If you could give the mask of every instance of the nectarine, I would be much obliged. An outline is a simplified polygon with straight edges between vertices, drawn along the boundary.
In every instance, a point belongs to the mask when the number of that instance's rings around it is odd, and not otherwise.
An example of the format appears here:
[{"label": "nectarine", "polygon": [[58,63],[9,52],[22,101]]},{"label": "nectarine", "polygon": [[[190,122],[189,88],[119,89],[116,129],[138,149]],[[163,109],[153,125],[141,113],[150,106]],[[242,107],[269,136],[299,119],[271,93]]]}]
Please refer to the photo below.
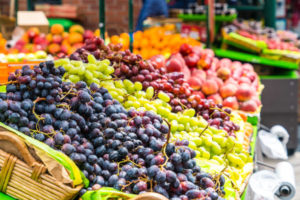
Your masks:
[{"label": "nectarine", "polygon": [[202,84],[202,90],[205,95],[209,95],[217,93],[219,88],[218,85],[215,80],[211,79],[207,80]]}]

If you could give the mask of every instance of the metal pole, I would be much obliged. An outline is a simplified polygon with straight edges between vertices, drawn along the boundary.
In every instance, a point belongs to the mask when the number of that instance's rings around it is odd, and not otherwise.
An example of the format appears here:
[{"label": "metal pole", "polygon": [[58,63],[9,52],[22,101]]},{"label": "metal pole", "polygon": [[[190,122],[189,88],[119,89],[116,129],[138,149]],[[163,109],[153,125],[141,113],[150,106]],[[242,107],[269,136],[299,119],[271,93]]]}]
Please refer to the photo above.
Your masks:
[{"label": "metal pole", "polygon": [[[17,19],[18,5],[18,0],[15,0],[15,13],[14,14],[16,19]],[[17,20],[16,21],[17,23]]]},{"label": "metal pole", "polygon": [[99,0],[99,25],[101,36],[105,41],[105,0]]},{"label": "metal pole", "polygon": [[33,10],[32,1],[33,0],[27,0],[27,9],[28,11],[32,11]]},{"label": "metal pole", "polygon": [[275,26],[276,16],[276,0],[266,0],[264,4],[264,11],[265,25],[269,27],[276,28]]},{"label": "metal pole", "polygon": [[130,50],[132,53],[133,49],[133,1],[131,0],[129,0],[129,6],[128,4],[129,8],[129,28],[130,44]]}]

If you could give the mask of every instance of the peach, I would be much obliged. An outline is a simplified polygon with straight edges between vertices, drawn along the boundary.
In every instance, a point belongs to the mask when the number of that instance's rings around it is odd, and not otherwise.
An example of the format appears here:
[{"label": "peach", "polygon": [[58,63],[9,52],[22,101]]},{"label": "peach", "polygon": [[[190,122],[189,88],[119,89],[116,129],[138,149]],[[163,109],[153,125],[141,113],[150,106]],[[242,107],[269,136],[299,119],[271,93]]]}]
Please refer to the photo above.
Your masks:
[{"label": "peach", "polygon": [[231,74],[231,70],[227,67],[220,67],[217,71],[217,76],[223,80],[227,80],[229,78]]},{"label": "peach", "polygon": [[206,79],[206,75],[205,71],[194,68],[191,70],[191,76],[196,77],[197,77],[201,78],[205,80]]},{"label": "peach", "polygon": [[235,84],[230,83],[223,85],[220,89],[220,94],[222,97],[223,98],[230,97],[228,96],[233,96],[235,95],[237,90],[237,86]]},{"label": "peach", "polygon": [[231,66],[232,62],[230,59],[226,58],[222,58],[219,62],[219,67],[222,68],[222,67],[229,68]]},{"label": "peach", "polygon": [[206,77],[207,79],[211,79],[216,77],[216,72],[212,70],[208,69],[207,71],[206,69]]},{"label": "peach", "polygon": [[212,95],[211,95],[206,98],[209,99],[210,99],[214,101],[216,105],[217,104],[222,104],[223,100],[221,96],[217,93]]},{"label": "peach", "polygon": [[252,65],[248,63],[246,63],[242,65],[243,70],[252,71],[254,71],[254,69]]},{"label": "peach", "polygon": [[242,76],[238,81],[239,85],[240,84],[244,83],[251,84],[251,81],[248,77]]},{"label": "peach", "polygon": [[209,95],[217,93],[219,88],[218,85],[215,80],[211,79],[207,80],[202,84],[202,91],[205,95]]},{"label": "peach", "polygon": [[203,50],[204,49],[199,46],[195,46],[193,47],[192,48],[192,52],[199,56],[200,58],[201,56]]},{"label": "peach", "polygon": [[190,87],[191,87],[195,90],[199,90],[201,87],[202,83],[201,79],[194,77],[192,77],[188,79],[187,82],[189,83]]},{"label": "peach", "polygon": [[230,77],[231,78],[228,78],[225,82],[225,84],[231,83],[235,85],[239,84],[238,83],[237,81]]},{"label": "peach", "polygon": [[219,88],[225,83],[222,81],[223,80],[217,77],[212,78],[215,80],[218,85],[218,89]]},{"label": "peach", "polygon": [[204,94],[200,91],[193,91],[193,95],[198,95],[202,98],[201,99],[205,98]]},{"label": "peach", "polygon": [[187,80],[191,77],[191,73],[189,69],[186,65],[183,65],[182,69],[181,67],[181,71],[184,75],[185,80]]},{"label": "peach", "polygon": [[236,92],[236,96],[239,101],[245,101],[249,100],[253,96],[255,92],[253,88],[252,89],[251,85],[244,83],[242,83],[238,88],[238,90]]},{"label": "peach", "polygon": [[256,102],[256,104],[258,107],[261,106],[261,100],[256,96],[251,99]]},{"label": "peach", "polygon": [[223,106],[225,107],[229,107],[236,110],[239,108],[239,105],[236,97],[234,96],[230,96],[232,97],[228,97],[223,100]]},{"label": "peach", "polygon": [[233,63],[232,61],[231,68],[233,70],[234,70],[242,67],[242,63],[238,61],[234,61]]},{"label": "peach", "polygon": [[254,112],[256,111],[258,107],[256,102],[255,101],[251,99],[252,100],[250,100],[243,102],[240,103],[239,109],[245,111],[250,112]]}]

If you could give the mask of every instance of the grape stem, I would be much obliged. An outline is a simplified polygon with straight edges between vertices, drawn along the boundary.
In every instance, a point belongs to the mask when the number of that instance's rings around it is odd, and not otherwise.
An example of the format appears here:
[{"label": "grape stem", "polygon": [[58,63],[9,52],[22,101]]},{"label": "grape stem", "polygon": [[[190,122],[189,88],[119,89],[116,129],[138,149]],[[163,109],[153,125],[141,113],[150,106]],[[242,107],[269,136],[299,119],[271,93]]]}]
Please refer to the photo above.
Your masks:
[{"label": "grape stem", "polygon": [[70,89],[68,91],[64,96],[59,99],[62,100],[66,97],[66,96],[70,94],[73,88],[73,84]]},{"label": "grape stem", "polygon": [[38,120],[36,124],[36,129],[39,130],[39,121],[45,118],[39,116],[35,111],[35,107],[36,103],[40,102],[38,101],[46,100],[46,98],[42,98],[38,97],[33,103],[34,103],[33,106],[32,111],[34,115]]}]

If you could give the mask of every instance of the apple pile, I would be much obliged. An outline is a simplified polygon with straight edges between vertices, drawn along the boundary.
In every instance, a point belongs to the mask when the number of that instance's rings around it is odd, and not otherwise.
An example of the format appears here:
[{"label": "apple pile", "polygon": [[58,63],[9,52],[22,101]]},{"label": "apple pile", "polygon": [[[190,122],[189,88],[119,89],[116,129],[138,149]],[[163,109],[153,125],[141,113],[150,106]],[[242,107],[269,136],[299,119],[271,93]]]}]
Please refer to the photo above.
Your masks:
[{"label": "apple pile", "polygon": [[69,32],[65,31],[63,26],[59,24],[54,24],[51,28],[49,34],[45,35],[44,33],[40,33],[39,29],[35,27],[30,28],[26,32],[16,43],[13,48],[9,49],[9,53],[34,53],[41,50],[46,51],[47,53],[59,58],[61,58],[71,54],[77,49],[83,46],[85,40],[89,39],[94,37],[94,33],[90,30],[85,30],[82,26],[78,25],[74,25],[70,27]]},{"label": "apple pile", "polygon": [[250,112],[255,112],[261,104],[259,97],[259,79],[251,64],[243,64],[237,61],[232,61],[228,59],[219,59],[215,57],[214,52],[210,49],[202,49],[198,47],[193,47],[187,44],[183,44],[180,48],[179,52],[172,55],[167,61],[165,66],[168,72],[181,72],[184,74],[184,78],[195,91],[202,96],[212,100],[217,104],[223,104],[223,106],[232,108],[232,109]]}]

